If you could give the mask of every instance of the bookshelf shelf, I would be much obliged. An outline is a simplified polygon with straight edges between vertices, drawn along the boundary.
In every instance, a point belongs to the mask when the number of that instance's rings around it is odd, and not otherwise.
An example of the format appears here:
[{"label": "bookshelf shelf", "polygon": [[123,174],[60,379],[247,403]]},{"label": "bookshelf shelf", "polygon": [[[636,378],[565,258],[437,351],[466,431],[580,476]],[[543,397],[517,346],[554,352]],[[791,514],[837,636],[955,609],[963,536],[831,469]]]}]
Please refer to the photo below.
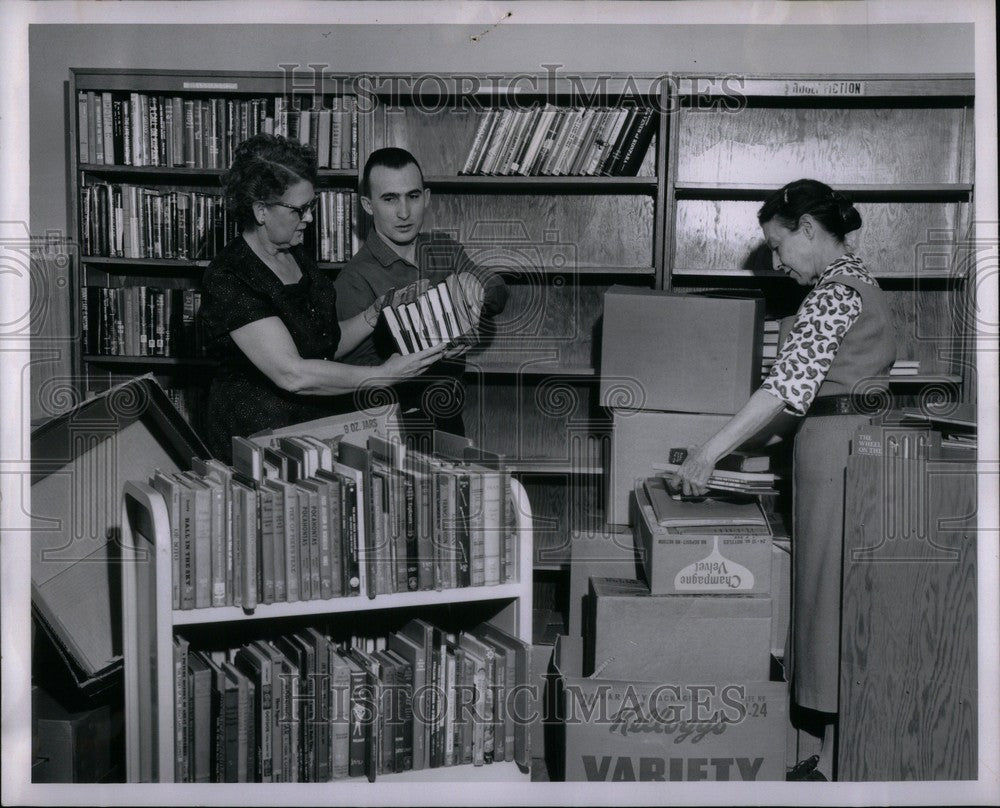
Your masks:
[{"label": "bookshelf shelf", "polygon": [[96,364],[138,366],[166,366],[200,368],[209,368],[218,366],[217,360],[211,358],[136,356],[105,356],[93,354],[88,354],[83,357],[85,362]]},{"label": "bookshelf shelf", "polygon": [[[742,278],[756,280],[796,282],[782,272],[772,271],[741,269],[708,269],[678,268],[673,271],[672,276],[675,280],[689,279],[722,278]],[[871,273],[877,280],[901,283],[920,283],[927,281],[962,280],[964,276],[957,276],[947,271],[922,271],[917,275],[902,273]]]},{"label": "bookshelf shelf", "polygon": [[[960,201],[967,200],[972,192],[972,183],[918,183],[842,184],[834,183],[830,186],[857,201]],[[758,201],[764,199],[777,185],[768,183],[684,182],[677,182],[674,186],[677,199],[725,199]]]},{"label": "bookshelf shelf", "polygon": [[520,584],[503,584],[495,586],[480,586],[376,596],[374,599],[362,596],[330,599],[275,603],[258,605],[254,610],[247,610],[237,607],[221,607],[186,610],[172,610],[172,621],[175,626],[259,620],[301,616],[322,615],[390,609],[409,609],[437,605],[511,599],[519,596],[521,591]]},{"label": "bookshelf shelf", "polygon": [[424,179],[431,189],[453,192],[472,192],[509,193],[513,192],[536,193],[567,191],[602,193],[648,192],[654,194],[658,186],[657,177],[605,176],[504,176],[481,175],[461,175],[457,176],[429,176]]},{"label": "bookshelf shelf", "polygon": [[525,365],[517,364],[501,364],[491,365],[485,364],[479,365],[475,364],[475,356],[468,359],[466,370],[466,374],[481,374],[505,376],[509,375],[538,376],[592,377],[597,375],[596,369],[592,367],[564,367],[548,364]]},{"label": "bookshelf shelf", "polygon": [[[99,256],[81,256],[81,261],[90,266],[105,267],[111,270],[129,268],[138,268],[144,271],[155,270],[171,270],[178,269],[195,271],[204,269],[211,262],[204,260],[146,258],[130,258]],[[317,266],[327,269],[338,270],[345,266],[345,262],[334,262],[318,261]]]},{"label": "bookshelf shelf", "polygon": [[[532,552],[532,513],[525,491],[518,481],[511,478],[510,493],[516,520],[514,530],[518,539],[517,582],[496,586],[397,594],[370,599],[363,597],[262,605],[249,615],[238,608],[216,608],[186,611],[172,609],[171,552],[169,521],[165,501],[151,486],[140,482],[125,482],[121,506],[122,542],[124,563],[122,586],[127,781],[131,782],[173,782],[175,769],[174,724],[176,713],[172,647],[175,627],[199,625],[219,626],[269,618],[363,614],[385,609],[412,609],[447,604],[496,603],[493,624],[525,642],[531,642]],[[525,781],[529,775],[513,763],[482,766],[451,766],[379,776],[378,780],[446,781],[454,779],[472,782]],[[335,782],[364,782],[360,777]]]},{"label": "bookshelf shelf", "polygon": [[[81,172],[113,178],[124,178],[137,177],[146,180],[158,180],[170,182],[193,181],[193,184],[205,184],[214,183],[217,187],[225,168],[195,168],[175,166],[140,166],[82,163],[77,167]],[[318,169],[319,180],[354,182],[358,181],[358,171],[353,169]]]}]

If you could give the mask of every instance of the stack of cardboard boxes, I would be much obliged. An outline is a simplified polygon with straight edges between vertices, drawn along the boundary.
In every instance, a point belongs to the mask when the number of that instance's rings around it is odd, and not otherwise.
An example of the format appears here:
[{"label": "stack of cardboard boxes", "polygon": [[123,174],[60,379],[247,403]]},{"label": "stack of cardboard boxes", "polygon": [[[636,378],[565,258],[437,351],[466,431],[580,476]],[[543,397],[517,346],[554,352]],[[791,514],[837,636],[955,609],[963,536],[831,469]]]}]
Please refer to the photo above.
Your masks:
[{"label": "stack of cardboard boxes", "polygon": [[613,287],[605,296],[601,401],[614,411],[613,456],[608,471],[608,522],[632,525],[631,534],[608,534],[596,549],[579,537],[574,541],[571,574],[570,635],[559,639],[555,655],[565,747],[563,776],[568,780],[782,780],[785,772],[786,684],[770,681],[772,641],[772,542],[766,520],[756,503],[721,508],[711,500],[700,503],[675,502],[674,522],[654,512],[648,493],[663,482],[650,478],[653,463],[665,460],[670,448],[696,444],[710,437],[742,406],[759,382],[762,304],[755,300],[691,296]]}]

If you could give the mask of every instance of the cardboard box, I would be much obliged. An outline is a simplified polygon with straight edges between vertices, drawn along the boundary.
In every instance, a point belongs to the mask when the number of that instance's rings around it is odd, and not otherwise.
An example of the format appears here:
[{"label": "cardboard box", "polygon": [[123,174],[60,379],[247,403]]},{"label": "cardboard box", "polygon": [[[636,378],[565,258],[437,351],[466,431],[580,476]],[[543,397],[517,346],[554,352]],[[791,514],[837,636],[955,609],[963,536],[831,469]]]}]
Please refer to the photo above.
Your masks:
[{"label": "cardboard box", "polygon": [[602,406],[698,413],[734,414],[745,403],[760,382],[764,302],[762,298],[754,299],[683,294],[615,285],[605,292],[603,313],[600,393]]},{"label": "cardboard box", "polygon": [[766,681],[770,674],[771,623],[771,600],[769,596],[722,597],[709,595],[651,595],[643,582],[629,579],[591,578],[590,589],[593,631],[585,637],[584,674],[612,678],[628,677],[648,681]]},{"label": "cardboard box", "polygon": [[712,436],[728,422],[728,416],[668,412],[613,410],[611,460],[607,473],[607,523],[614,525],[630,525],[629,498],[635,479],[653,475],[653,463],[666,461],[671,448],[700,444]]},{"label": "cardboard box", "polygon": [[582,673],[583,648],[580,638],[560,637],[555,650],[556,684],[565,752],[562,775],[566,781],[773,781],[785,779],[786,708],[787,684],[780,682],[744,682],[722,678],[682,681],[617,677],[583,678]]},{"label": "cardboard box", "polygon": [[755,594],[771,593],[772,541],[770,529],[765,525],[759,527],[751,526],[669,528],[659,525],[642,483],[637,480],[631,497],[636,544],[642,548],[643,573],[652,595],[681,594],[704,594],[732,596]]},{"label": "cardboard box", "polygon": [[570,636],[583,637],[587,630],[586,624],[589,617],[585,608],[589,594],[589,581],[591,577],[636,578],[641,575],[642,563],[639,552],[636,548],[632,531],[624,530],[619,532],[573,533],[571,539],[568,628],[567,632]]},{"label": "cardboard box", "polygon": [[90,783],[107,782],[122,774],[124,725],[122,706],[105,704],[83,709],[67,709],[40,688],[32,687],[33,744],[37,747],[40,764],[32,769],[32,781],[36,783]]},{"label": "cardboard box", "polygon": [[35,429],[32,434],[32,611],[62,656],[78,686],[92,691],[113,683],[121,670],[121,564],[125,562],[118,539],[122,485],[131,478],[145,481],[157,466],[167,472],[190,468],[191,456],[208,457],[208,449],[149,375],[120,385]]}]

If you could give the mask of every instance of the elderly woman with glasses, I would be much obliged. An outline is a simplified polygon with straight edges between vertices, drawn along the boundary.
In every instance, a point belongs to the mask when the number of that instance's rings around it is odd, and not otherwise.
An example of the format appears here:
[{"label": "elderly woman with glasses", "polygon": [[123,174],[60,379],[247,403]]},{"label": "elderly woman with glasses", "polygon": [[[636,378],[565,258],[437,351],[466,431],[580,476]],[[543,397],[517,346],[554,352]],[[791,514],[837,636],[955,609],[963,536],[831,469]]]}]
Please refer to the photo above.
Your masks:
[{"label": "elderly woman with glasses", "polygon": [[315,207],[316,158],[312,148],[279,136],[261,134],[242,142],[222,180],[228,213],[236,220],[241,234],[226,245],[205,271],[200,316],[211,354],[221,361],[210,388],[206,418],[206,440],[215,457],[231,461],[231,438],[356,409],[351,394],[369,385],[387,385],[419,374],[441,357],[444,345],[407,356],[394,355],[378,366],[349,365],[336,361],[373,332],[381,308],[388,302],[415,296],[415,289],[391,290],[353,318],[338,323],[333,278],[316,264],[302,244]]}]

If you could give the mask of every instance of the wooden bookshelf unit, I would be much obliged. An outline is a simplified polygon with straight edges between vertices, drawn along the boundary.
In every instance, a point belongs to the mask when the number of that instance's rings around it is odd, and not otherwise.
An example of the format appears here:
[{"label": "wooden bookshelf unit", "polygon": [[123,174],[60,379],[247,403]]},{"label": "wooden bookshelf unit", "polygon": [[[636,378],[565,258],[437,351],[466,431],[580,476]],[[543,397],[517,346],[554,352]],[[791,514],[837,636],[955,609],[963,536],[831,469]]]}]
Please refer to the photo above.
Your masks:
[{"label": "wooden bookshelf unit", "polygon": [[[516,581],[507,584],[382,595],[372,599],[362,596],[259,605],[250,612],[236,606],[181,610],[172,608],[170,543],[168,514],[162,497],[146,483],[126,482],[122,502],[122,543],[125,560],[122,591],[124,622],[123,631],[127,773],[128,782],[174,782],[175,760],[174,722],[176,714],[172,644],[176,628],[208,631],[217,643],[234,636],[252,637],[266,625],[306,623],[310,620],[373,620],[379,616],[402,623],[412,617],[446,615],[470,627],[483,618],[520,640],[531,643],[532,561],[532,512],[522,485],[512,479],[510,489],[518,541]],[[377,781],[527,781],[529,775],[511,760],[482,766],[446,766],[378,776]],[[356,778],[335,782],[358,782]]]},{"label": "wooden bookshelf unit", "polygon": [[[603,521],[603,487],[584,484],[608,461],[612,420],[597,399],[603,293],[614,283],[683,293],[717,289],[765,297],[768,318],[792,314],[805,291],[773,270],[756,221],[756,211],[767,192],[801,176],[824,180],[856,200],[865,222],[855,246],[890,297],[900,359],[920,361],[920,376],[890,379],[892,391],[912,397],[946,394],[968,402],[975,393],[975,366],[969,331],[974,307],[969,232],[973,217],[973,80],[966,76],[756,76],[634,74],[555,76],[442,75],[433,81],[407,74],[298,76],[291,84],[283,73],[75,70],[69,75],[73,219],[82,242],[81,189],[104,182],[217,194],[222,167],[98,165],[80,153],[79,93],[162,96],[226,105],[261,98],[327,107],[343,97],[358,98],[356,157],[351,167],[320,169],[318,191],[357,191],[365,159],[377,147],[408,148],[421,163],[432,198],[425,229],[444,231],[462,243],[473,261],[502,271],[511,295],[486,344],[467,355],[465,426],[477,446],[505,455],[525,483],[536,517],[535,560],[555,563],[568,558],[571,531]],[[568,117],[619,105],[653,110],[654,132],[634,176],[463,173],[485,115],[547,107]],[[86,287],[196,289],[207,258],[136,258],[83,254],[78,269],[75,333],[81,333]],[[213,367],[201,357],[101,356],[79,341],[75,359],[85,391],[103,388],[129,374],[152,370],[168,389],[197,390]],[[355,209],[353,233],[364,238],[365,218]],[[325,262],[334,273],[341,262]]]}]

